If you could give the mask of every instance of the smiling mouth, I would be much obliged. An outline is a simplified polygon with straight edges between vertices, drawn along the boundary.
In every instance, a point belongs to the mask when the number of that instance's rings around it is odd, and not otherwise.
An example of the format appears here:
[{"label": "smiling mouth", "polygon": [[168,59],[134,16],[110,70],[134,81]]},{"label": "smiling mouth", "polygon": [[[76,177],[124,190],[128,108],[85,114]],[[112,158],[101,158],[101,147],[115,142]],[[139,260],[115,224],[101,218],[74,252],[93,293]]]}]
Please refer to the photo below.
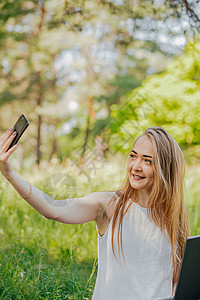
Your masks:
[{"label": "smiling mouth", "polygon": [[133,179],[136,180],[142,180],[146,178],[147,177],[143,177],[133,174],[132,175]]}]

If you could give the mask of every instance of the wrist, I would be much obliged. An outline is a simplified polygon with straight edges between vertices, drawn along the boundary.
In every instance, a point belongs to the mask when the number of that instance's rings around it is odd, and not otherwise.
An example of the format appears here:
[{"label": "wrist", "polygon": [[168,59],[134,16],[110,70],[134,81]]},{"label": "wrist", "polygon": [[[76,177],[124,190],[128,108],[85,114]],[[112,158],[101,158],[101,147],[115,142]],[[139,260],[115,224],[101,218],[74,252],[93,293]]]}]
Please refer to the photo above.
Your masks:
[{"label": "wrist", "polygon": [[2,171],[2,175],[9,181],[13,176],[15,172],[14,170],[10,171],[7,173],[6,171],[4,174]]}]

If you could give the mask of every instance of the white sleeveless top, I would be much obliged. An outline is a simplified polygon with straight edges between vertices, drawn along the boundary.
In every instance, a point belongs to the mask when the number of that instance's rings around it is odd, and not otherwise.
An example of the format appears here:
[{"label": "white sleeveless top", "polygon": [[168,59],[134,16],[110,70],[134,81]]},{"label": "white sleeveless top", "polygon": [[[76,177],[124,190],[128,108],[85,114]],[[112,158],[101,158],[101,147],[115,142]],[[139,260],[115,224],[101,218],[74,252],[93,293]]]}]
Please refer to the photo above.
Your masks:
[{"label": "white sleeveless top", "polygon": [[98,234],[98,269],[96,283],[92,300],[154,300],[157,298],[168,297],[172,295],[172,291],[171,270],[172,270],[171,249],[170,243],[167,238],[163,235],[158,227],[151,221],[147,215],[147,209],[140,206],[133,202],[123,219],[122,234],[122,244],[125,262],[123,260],[121,253],[118,256],[118,245],[117,241],[118,231],[118,222],[117,220],[114,236],[114,247],[116,256],[120,264],[118,263],[113,254],[111,242],[112,224],[112,218],[105,233],[102,237]]}]

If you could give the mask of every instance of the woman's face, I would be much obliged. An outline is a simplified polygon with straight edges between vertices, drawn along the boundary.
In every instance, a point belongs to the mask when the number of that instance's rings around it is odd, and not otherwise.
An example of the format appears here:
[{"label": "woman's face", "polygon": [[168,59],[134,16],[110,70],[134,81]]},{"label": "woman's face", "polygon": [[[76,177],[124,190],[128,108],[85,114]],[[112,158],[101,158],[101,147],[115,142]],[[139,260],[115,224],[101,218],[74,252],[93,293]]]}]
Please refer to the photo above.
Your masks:
[{"label": "woman's face", "polygon": [[148,136],[141,136],[137,141],[133,147],[133,148],[130,154],[130,157],[128,165],[128,170],[130,183],[133,188],[139,190],[144,190],[150,192],[151,189],[153,184],[153,146],[151,140]]}]

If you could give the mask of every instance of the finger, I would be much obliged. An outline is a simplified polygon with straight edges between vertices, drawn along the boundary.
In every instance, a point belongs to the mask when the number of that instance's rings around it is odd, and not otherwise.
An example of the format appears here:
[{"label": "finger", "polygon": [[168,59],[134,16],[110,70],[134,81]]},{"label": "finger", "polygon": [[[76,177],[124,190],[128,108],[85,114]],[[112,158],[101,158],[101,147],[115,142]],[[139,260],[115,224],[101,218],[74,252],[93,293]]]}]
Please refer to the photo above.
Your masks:
[{"label": "finger", "polygon": [[19,144],[18,142],[17,144],[16,144],[12,147],[4,154],[3,155],[1,159],[1,160],[5,162],[8,161],[8,160],[13,152],[18,148]]},{"label": "finger", "polygon": [[11,128],[9,129],[0,136],[0,142],[3,142],[9,137],[12,132],[13,132],[14,128]]},{"label": "finger", "polygon": [[7,130],[1,137],[0,143],[0,151],[3,152],[1,151],[3,148],[1,147],[3,147],[5,142],[8,140],[12,133],[12,131],[11,130]]},{"label": "finger", "polygon": [[10,135],[7,139],[7,140],[1,143],[1,153],[6,152],[7,148],[8,149],[16,135],[16,132],[12,132],[14,133],[10,133]]},{"label": "finger", "polygon": [[9,129],[3,133],[0,137],[1,140],[2,138],[3,137],[10,132],[14,130],[14,127],[13,127]]}]

